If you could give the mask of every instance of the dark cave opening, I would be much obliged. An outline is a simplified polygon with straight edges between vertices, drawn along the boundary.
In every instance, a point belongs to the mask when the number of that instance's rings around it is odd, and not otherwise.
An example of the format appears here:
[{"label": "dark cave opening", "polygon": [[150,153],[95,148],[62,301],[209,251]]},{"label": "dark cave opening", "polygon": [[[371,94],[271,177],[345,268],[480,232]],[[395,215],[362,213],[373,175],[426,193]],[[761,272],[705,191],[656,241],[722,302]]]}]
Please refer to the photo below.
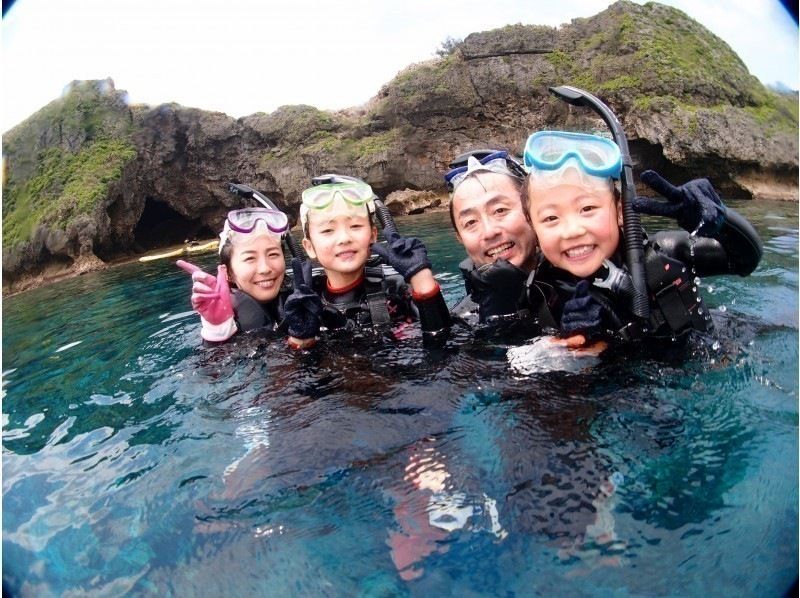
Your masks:
[{"label": "dark cave opening", "polygon": [[197,240],[215,237],[216,233],[207,226],[199,219],[188,219],[177,212],[164,202],[148,197],[147,196],[142,214],[134,229],[134,240],[138,249],[145,251],[183,243],[188,240]]}]

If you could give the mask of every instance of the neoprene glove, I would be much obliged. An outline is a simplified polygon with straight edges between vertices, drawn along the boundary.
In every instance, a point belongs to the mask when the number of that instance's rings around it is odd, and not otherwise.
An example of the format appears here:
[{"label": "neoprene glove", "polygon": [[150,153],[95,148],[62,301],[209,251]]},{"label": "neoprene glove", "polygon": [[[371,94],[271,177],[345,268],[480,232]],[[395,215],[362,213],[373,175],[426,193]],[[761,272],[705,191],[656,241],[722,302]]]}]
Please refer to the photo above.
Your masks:
[{"label": "neoprene glove", "polygon": [[193,309],[201,316],[201,335],[203,339],[212,342],[221,342],[230,338],[237,330],[234,315],[231,293],[228,281],[226,265],[219,265],[216,277],[205,272],[197,266],[179,259],[176,264],[192,276],[193,283],[192,288],[191,302]]},{"label": "neoprene glove", "polygon": [[284,305],[284,314],[288,327],[288,334],[295,338],[304,340],[316,337],[320,330],[321,316],[323,308],[321,298],[312,289],[312,270],[310,261],[304,261],[299,258],[293,258],[291,264],[294,275],[293,284],[293,291],[287,298]]},{"label": "neoprene glove", "polygon": [[668,200],[664,202],[655,199],[638,197],[633,200],[632,206],[635,211],[640,213],[674,218],[683,229],[691,233],[695,231],[701,236],[710,237],[719,231],[726,218],[726,208],[708,179],[694,179],[678,187],[671,184],[654,171],[648,170],[642,173],[640,179],[648,186]]},{"label": "neoprene glove", "polygon": [[471,297],[479,306],[480,321],[485,322],[489,317],[513,314],[517,312],[527,277],[527,273],[503,259],[498,259],[494,262],[472,269],[467,276],[467,284]]},{"label": "neoprene glove", "polygon": [[562,332],[568,335],[581,332],[588,337],[599,331],[602,324],[601,313],[601,305],[589,294],[590,282],[585,279],[578,282],[572,298],[565,302],[561,319],[561,326]]},{"label": "neoprene glove", "polygon": [[412,237],[403,237],[396,232],[384,229],[383,233],[387,241],[387,245],[377,244],[372,245],[372,251],[390,265],[408,282],[414,275],[423,270],[432,268],[428,258],[426,247],[419,239]]}]

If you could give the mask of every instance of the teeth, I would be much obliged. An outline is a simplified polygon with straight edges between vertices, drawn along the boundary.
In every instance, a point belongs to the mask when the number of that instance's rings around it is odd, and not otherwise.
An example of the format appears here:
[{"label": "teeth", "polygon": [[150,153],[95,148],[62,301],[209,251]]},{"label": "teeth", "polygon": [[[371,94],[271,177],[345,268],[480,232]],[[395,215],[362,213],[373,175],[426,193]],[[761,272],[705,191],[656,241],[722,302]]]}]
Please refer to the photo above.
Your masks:
[{"label": "teeth", "polygon": [[589,245],[585,245],[583,246],[577,247],[569,249],[564,252],[569,258],[578,258],[583,257],[587,255],[593,251],[593,246]]},{"label": "teeth", "polygon": [[493,257],[514,246],[514,242],[507,242],[497,247],[490,249],[486,253],[489,257]]}]

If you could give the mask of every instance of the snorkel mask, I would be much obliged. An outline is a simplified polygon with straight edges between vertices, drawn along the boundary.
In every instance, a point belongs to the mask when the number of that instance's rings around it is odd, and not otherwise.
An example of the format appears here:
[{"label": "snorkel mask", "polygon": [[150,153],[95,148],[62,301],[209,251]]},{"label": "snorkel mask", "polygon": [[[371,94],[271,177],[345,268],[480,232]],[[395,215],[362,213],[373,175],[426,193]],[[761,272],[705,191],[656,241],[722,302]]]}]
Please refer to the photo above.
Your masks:
[{"label": "snorkel mask", "polygon": [[572,184],[593,190],[610,190],[613,180],[619,180],[622,167],[622,161],[619,148],[613,141],[596,135],[559,131],[541,131],[531,135],[527,141],[524,153],[524,163],[533,184],[546,189],[562,184]]},{"label": "snorkel mask", "polygon": [[324,212],[331,217],[342,214],[354,216],[366,216],[370,218],[375,212],[375,201],[376,197],[371,187],[365,182],[355,178],[341,175],[325,175],[314,180],[314,186],[303,191],[301,197],[300,215],[301,225],[305,236],[308,236],[308,223],[309,213],[320,213]]},{"label": "snorkel mask", "polygon": [[272,201],[262,193],[245,184],[229,182],[227,186],[228,191],[242,198],[254,199],[264,208],[252,208],[232,211],[228,213],[220,238],[219,251],[221,255],[226,242],[233,241],[238,236],[251,234],[273,234],[279,236],[286,245],[291,256],[303,259],[303,253],[297,241],[289,231],[288,218]]},{"label": "snorkel mask", "polygon": [[509,155],[507,151],[501,150],[475,150],[458,156],[450,164],[450,169],[444,176],[449,192],[454,193],[457,187],[470,176],[482,172],[486,172],[506,175],[521,181],[526,175],[525,171],[521,165]]},{"label": "snorkel mask", "polygon": [[631,310],[639,319],[648,320],[650,313],[643,251],[644,235],[639,216],[633,209],[632,204],[636,194],[630,153],[626,136],[618,119],[608,106],[591,94],[581,89],[569,86],[550,87],[549,91],[563,101],[575,106],[588,107],[599,115],[610,129],[614,141],[620,152],[621,164],[620,180],[623,211],[623,225],[625,249],[625,261],[632,280],[634,291],[631,296]]},{"label": "snorkel mask", "polygon": [[235,243],[248,238],[253,238],[260,235],[271,235],[280,240],[288,230],[288,218],[284,213],[276,209],[264,208],[246,208],[235,210],[228,213],[220,237],[219,252],[221,253],[226,243]]}]

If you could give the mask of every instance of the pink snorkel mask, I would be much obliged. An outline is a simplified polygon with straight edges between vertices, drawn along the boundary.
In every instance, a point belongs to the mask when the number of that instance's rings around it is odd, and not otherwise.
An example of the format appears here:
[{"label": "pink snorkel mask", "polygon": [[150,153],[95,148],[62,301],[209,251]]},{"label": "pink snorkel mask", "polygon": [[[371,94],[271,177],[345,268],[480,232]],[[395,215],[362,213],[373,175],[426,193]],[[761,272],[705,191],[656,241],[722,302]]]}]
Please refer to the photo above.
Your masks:
[{"label": "pink snorkel mask", "polygon": [[239,238],[246,236],[257,236],[261,234],[271,235],[280,238],[288,229],[288,218],[282,211],[266,208],[244,208],[246,209],[235,210],[228,213],[223,229],[220,235],[220,242],[219,249],[220,253],[227,242],[233,242]]}]

